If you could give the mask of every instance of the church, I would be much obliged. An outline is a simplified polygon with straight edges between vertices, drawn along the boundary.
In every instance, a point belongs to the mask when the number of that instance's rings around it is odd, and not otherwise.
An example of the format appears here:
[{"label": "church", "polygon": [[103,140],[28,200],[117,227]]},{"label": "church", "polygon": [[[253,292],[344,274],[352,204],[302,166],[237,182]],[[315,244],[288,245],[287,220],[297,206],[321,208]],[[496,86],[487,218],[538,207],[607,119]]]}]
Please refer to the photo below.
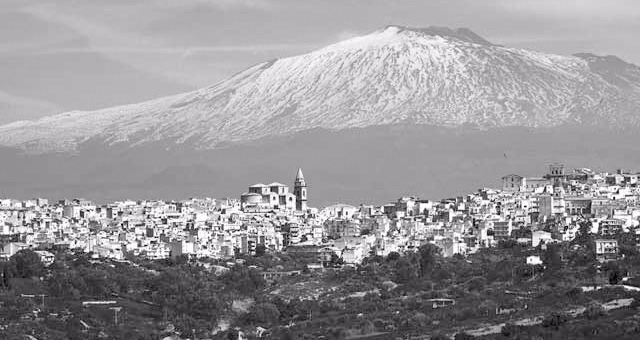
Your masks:
[{"label": "church", "polygon": [[307,210],[307,186],[301,168],[299,168],[294,182],[294,189],[292,194],[288,186],[284,184],[276,182],[265,184],[260,183],[250,186],[248,192],[241,194],[241,207],[244,212],[260,212],[274,210],[299,211],[303,212]]}]

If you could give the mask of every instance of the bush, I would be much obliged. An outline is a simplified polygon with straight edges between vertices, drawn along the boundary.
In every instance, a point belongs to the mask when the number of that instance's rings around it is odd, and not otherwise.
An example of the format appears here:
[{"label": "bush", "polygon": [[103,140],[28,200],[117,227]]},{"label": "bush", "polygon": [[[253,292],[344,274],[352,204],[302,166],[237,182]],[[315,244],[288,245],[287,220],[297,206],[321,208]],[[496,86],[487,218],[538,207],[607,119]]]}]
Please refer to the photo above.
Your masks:
[{"label": "bush", "polygon": [[454,339],[457,340],[471,340],[475,339],[475,337],[467,333],[463,332],[455,335]]},{"label": "bush", "polygon": [[602,306],[598,304],[591,304],[591,305],[587,307],[583,314],[584,317],[590,320],[594,320],[606,315],[606,312]]},{"label": "bush", "polygon": [[504,326],[503,326],[500,333],[506,337],[510,337],[518,334],[518,326],[517,326],[513,324],[509,323]]},{"label": "bush", "polygon": [[44,266],[41,261],[40,258],[34,251],[28,249],[26,250],[21,250],[11,257],[11,262],[15,264],[15,266],[17,273],[17,277],[22,278],[40,277],[40,276],[44,275]]},{"label": "bush", "polygon": [[553,312],[546,316],[545,316],[542,322],[542,326],[545,327],[553,327],[557,329],[558,328],[563,325],[568,321],[568,317],[565,314],[556,312]]},{"label": "bush", "polygon": [[259,303],[254,306],[250,312],[247,317],[247,321],[252,324],[268,325],[277,323],[280,317],[280,313],[278,309],[274,304],[270,303]]},{"label": "bush", "polygon": [[486,280],[482,277],[477,276],[468,281],[468,290],[471,291],[479,291],[486,286]]},{"label": "bush", "polygon": [[573,288],[567,291],[566,295],[571,298],[575,298],[579,296],[582,294],[582,290],[580,288],[576,287]]},{"label": "bush", "polygon": [[450,340],[450,338],[443,334],[437,333],[431,336],[431,340]]}]

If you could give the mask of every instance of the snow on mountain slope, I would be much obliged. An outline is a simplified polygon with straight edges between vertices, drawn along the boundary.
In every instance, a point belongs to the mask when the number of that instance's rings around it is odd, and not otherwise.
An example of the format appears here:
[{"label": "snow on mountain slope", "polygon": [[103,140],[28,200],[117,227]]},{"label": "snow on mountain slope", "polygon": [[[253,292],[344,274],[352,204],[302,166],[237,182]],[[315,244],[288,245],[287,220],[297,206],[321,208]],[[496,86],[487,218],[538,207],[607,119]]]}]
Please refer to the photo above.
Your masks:
[{"label": "snow on mountain slope", "polygon": [[467,29],[430,28],[422,29],[390,26],[373,33],[341,42],[304,55],[270,61],[252,67],[212,86],[197,91],[136,104],[89,112],[70,112],[30,122],[18,122],[0,127],[0,145],[21,148],[36,152],[73,151],[86,142],[141,144],[162,141],[180,144],[189,143],[200,149],[214,148],[221,143],[253,140],[263,137],[288,134],[314,128],[341,129],[399,123],[411,123],[441,126],[469,126],[483,128],[512,126],[547,127],[569,124],[594,124],[612,127],[637,127],[640,123],[640,87],[637,67],[615,59],[590,55],[562,56],[494,45]]}]

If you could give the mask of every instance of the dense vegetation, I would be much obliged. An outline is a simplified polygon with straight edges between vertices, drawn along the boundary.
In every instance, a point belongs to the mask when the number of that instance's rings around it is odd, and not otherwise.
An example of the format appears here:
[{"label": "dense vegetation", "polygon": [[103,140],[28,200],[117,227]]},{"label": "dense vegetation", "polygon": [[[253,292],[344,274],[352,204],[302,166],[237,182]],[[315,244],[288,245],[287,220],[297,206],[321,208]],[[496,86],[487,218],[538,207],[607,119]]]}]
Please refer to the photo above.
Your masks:
[{"label": "dense vegetation", "polygon": [[[58,251],[53,265],[44,267],[35,253],[28,250],[19,252],[7,262],[0,263],[0,302],[2,306],[0,339],[21,339],[25,333],[40,339],[81,339],[102,338],[155,339],[170,335],[193,338],[236,338],[240,331],[250,338],[295,339],[394,338],[417,337],[469,339],[505,339],[632,338],[640,333],[640,322],[635,318],[637,301],[628,306],[605,309],[610,300],[636,298],[636,292],[607,287],[591,291],[581,288],[620,284],[623,277],[640,269],[640,262],[633,235],[619,235],[624,259],[601,265],[594,260],[592,236],[582,232],[573,242],[532,249],[509,241],[469,256],[442,257],[436,247],[429,244],[421,246],[416,252],[404,254],[392,253],[385,257],[371,255],[357,268],[346,267],[314,272],[305,269],[304,261],[281,254],[260,252],[254,256],[241,256],[232,263],[181,258],[175,260],[149,261],[132,258],[130,262],[93,259],[90,254]],[[261,273],[265,270],[300,270],[300,274],[265,282]],[[433,299],[454,299],[455,305],[435,308]],[[544,265],[526,265],[526,256],[540,255]],[[82,301],[115,301],[113,305],[82,306]],[[505,324],[494,332],[483,333],[480,329]],[[113,306],[123,307],[116,315]]]}]

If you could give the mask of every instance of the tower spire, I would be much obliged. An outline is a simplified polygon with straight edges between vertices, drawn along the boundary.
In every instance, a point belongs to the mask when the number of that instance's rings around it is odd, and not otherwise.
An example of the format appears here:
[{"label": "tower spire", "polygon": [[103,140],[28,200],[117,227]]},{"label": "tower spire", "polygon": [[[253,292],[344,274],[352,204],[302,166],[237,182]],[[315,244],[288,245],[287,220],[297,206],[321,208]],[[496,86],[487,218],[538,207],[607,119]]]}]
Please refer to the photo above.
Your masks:
[{"label": "tower spire", "polygon": [[297,180],[304,180],[304,177],[301,167],[299,167],[297,172],[296,179]]},{"label": "tower spire", "polygon": [[299,167],[294,184],[294,193],[296,197],[296,210],[301,211],[307,211],[307,187],[302,171],[301,167]]}]

